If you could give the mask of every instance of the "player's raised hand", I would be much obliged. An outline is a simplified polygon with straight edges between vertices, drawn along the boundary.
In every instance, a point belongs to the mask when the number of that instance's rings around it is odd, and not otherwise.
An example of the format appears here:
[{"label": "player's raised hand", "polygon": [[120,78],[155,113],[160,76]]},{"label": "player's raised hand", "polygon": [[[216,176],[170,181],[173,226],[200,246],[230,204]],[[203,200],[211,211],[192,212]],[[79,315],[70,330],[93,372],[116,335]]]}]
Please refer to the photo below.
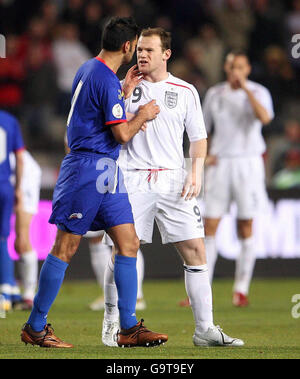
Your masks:
[{"label": "player's raised hand", "polygon": [[160,109],[155,100],[152,100],[152,101],[146,104],[139,107],[139,111],[138,113],[144,116],[145,120],[146,121],[150,121],[156,118],[159,113],[160,113]]},{"label": "player's raised hand", "polygon": [[140,84],[143,79],[143,74],[139,72],[138,67],[137,65],[133,65],[128,71],[125,77],[123,84],[123,88],[122,88],[124,93],[125,99],[129,98],[132,94],[135,88]]}]

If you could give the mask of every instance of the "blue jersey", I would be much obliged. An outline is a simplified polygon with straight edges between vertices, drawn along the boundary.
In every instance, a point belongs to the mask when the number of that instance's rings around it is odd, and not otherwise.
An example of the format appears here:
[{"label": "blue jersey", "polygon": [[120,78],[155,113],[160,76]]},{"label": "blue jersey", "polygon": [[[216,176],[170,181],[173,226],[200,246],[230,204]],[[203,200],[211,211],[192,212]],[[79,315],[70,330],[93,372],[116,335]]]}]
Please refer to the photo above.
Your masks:
[{"label": "blue jersey", "polygon": [[24,144],[19,124],[16,118],[10,114],[4,111],[0,111],[0,182],[8,181],[11,175],[11,169],[10,165],[9,156],[11,152],[15,152],[19,150],[24,149]]},{"label": "blue jersey", "polygon": [[83,64],[79,69],[76,75],[73,83],[71,108],[67,122],[68,130],[67,128],[68,145],[72,151],[88,151],[96,153],[102,153],[110,157],[115,160],[118,158],[121,146],[115,139],[111,130],[110,126],[118,123],[127,122],[126,118],[124,98],[119,80],[115,73],[100,58],[96,57]]}]

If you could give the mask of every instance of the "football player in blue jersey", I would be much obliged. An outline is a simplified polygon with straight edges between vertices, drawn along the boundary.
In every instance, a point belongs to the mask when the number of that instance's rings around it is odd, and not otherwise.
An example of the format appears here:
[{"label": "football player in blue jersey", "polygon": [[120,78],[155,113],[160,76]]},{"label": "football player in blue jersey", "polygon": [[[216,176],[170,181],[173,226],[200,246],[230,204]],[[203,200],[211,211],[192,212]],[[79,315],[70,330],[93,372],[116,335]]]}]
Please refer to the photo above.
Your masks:
[{"label": "football player in blue jersey", "polygon": [[[116,162],[118,158],[121,145],[127,142],[144,127],[146,122],[155,118],[160,111],[154,100],[140,107],[135,117],[127,122],[123,98],[131,95],[126,88],[122,89],[116,73],[120,66],[131,61],[137,44],[138,28],[133,19],[115,17],[110,20],[103,31],[102,40],[102,48],[98,56],[86,62],[79,68],[73,83],[71,107],[67,122],[67,135],[70,152],[63,160],[53,199],[53,211],[49,222],[57,225],[58,230],[56,240],[51,252],[46,259],[41,270],[38,291],[35,297],[33,309],[27,322],[22,329],[21,338],[23,342],[44,347],[69,348],[74,346],[55,337],[52,327],[47,322],[47,314],[58,293],[64,278],[66,269],[77,249],[82,237],[87,231],[106,230],[113,241],[117,251],[114,274],[118,293],[118,302],[121,329],[118,334],[118,346],[147,346],[158,345],[167,341],[167,335],[153,332],[146,328],[142,321],[138,322],[135,313],[137,290],[136,256],[139,246],[139,240],[135,231],[132,210],[124,184],[122,173]],[[136,70],[131,70],[129,74],[137,84],[141,79]]]},{"label": "football player in blue jersey", "polygon": [[[13,297],[17,295],[14,291],[17,288],[14,276],[14,264],[8,253],[7,243],[7,239],[10,233],[10,218],[13,210],[14,202],[16,207],[20,207],[22,200],[21,183],[23,167],[23,156],[24,144],[19,124],[15,117],[4,111],[0,111],[0,293],[2,300],[2,310],[10,310]],[[9,156],[12,151],[15,155],[16,159],[16,183],[14,189],[10,181],[11,171]]]}]

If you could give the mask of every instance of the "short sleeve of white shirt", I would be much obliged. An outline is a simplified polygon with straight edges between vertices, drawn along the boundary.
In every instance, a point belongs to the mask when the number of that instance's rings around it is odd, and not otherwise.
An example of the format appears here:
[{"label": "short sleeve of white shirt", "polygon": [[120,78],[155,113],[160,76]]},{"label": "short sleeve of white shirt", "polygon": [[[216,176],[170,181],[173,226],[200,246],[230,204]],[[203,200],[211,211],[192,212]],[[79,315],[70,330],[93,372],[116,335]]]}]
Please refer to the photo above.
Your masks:
[{"label": "short sleeve of white shirt", "polygon": [[210,133],[212,129],[213,123],[213,118],[211,110],[211,100],[213,96],[214,92],[214,88],[212,88],[208,90],[205,96],[203,104],[203,113],[205,125],[207,133]]},{"label": "short sleeve of white shirt", "polygon": [[196,87],[191,86],[190,91],[187,91],[187,109],[185,121],[185,126],[188,137],[190,142],[194,142],[198,140],[205,139],[208,137],[206,132],[200,100],[199,95],[195,88]]},{"label": "short sleeve of white shirt", "polygon": [[271,119],[275,118],[274,117],[274,111],[272,98],[270,93],[268,89],[260,85],[257,85],[253,90],[253,94],[257,100],[267,111]]}]

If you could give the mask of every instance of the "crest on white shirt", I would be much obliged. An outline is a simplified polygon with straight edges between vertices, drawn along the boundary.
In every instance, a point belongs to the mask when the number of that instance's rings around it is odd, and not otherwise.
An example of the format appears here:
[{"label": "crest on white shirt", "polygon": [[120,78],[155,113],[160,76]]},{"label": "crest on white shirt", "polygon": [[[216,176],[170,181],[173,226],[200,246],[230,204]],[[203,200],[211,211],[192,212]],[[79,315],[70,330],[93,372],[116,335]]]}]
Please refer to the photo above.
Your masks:
[{"label": "crest on white shirt", "polygon": [[178,98],[178,93],[169,91],[166,91],[165,94],[165,103],[168,108],[172,109],[176,107],[177,106]]}]

